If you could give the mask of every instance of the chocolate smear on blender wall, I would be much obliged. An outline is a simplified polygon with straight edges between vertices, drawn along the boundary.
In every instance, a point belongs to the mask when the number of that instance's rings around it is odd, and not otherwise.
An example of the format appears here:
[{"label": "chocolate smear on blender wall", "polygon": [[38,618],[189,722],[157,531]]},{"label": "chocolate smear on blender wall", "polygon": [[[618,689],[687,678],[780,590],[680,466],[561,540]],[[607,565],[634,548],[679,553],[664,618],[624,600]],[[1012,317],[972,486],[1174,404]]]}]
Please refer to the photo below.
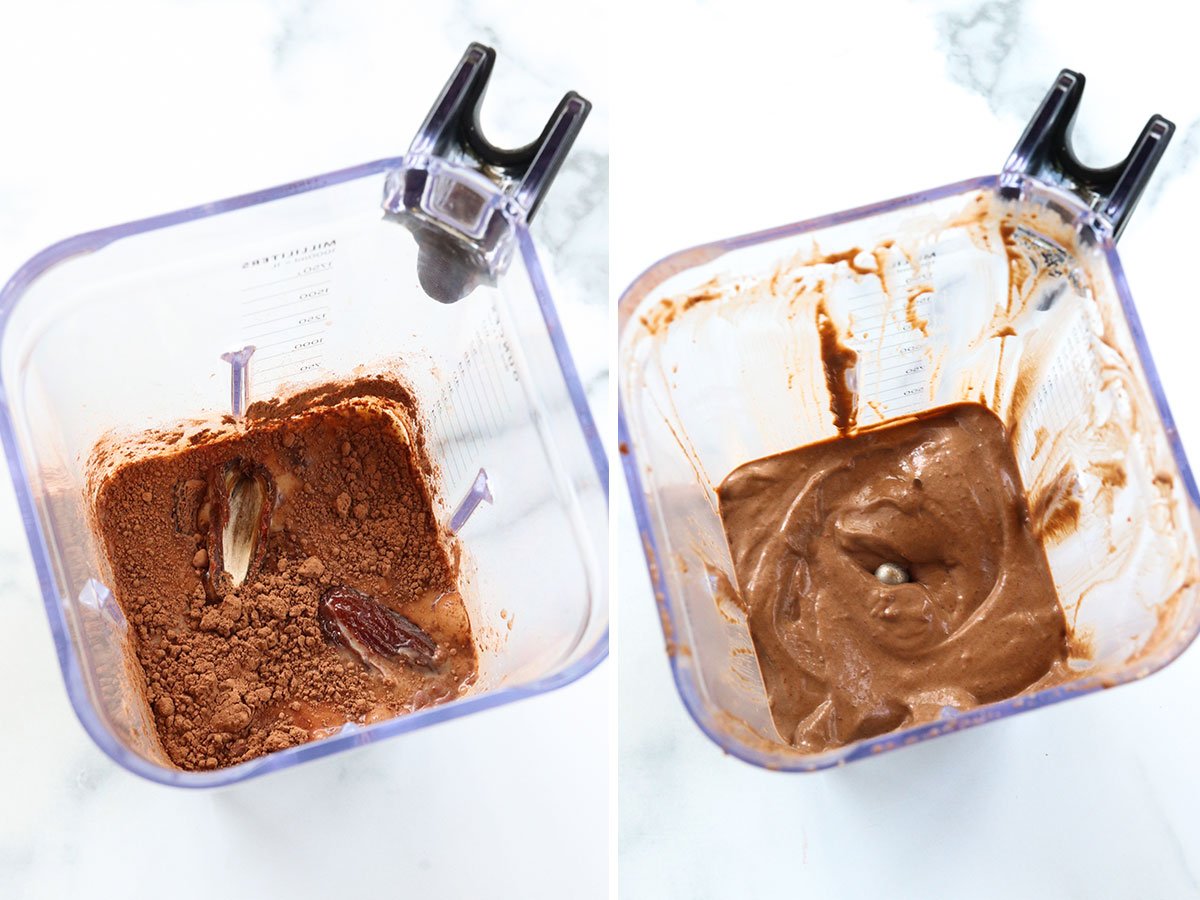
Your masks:
[{"label": "chocolate smear on blender wall", "polygon": [[817,304],[815,322],[819,335],[820,349],[826,384],[830,397],[830,408],[835,426],[840,434],[847,434],[855,428],[857,415],[857,391],[854,383],[855,369],[858,358],[857,352],[842,343],[836,325],[829,314],[826,303],[822,300]]}]

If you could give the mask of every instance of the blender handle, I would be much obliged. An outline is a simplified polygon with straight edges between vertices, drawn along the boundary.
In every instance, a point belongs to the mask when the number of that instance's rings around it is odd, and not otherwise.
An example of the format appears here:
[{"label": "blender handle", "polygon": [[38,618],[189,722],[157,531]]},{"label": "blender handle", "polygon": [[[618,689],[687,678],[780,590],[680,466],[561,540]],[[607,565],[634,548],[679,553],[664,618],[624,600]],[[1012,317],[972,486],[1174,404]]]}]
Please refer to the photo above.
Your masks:
[{"label": "blender handle", "polygon": [[1119,163],[1105,168],[1094,168],[1081,163],[1071,148],[1071,133],[1085,84],[1084,75],[1064,68],[1032,118],[1004,166],[1001,185],[1011,190],[1022,175],[1070,190],[1109,224],[1114,242],[1118,239],[1161,158],[1175,130],[1175,124],[1160,115],[1151,116],[1128,155]]},{"label": "blender handle", "polygon": [[410,146],[409,155],[424,154],[473,163],[480,168],[486,167],[514,187],[510,192],[524,213],[526,221],[531,220],[571,148],[591,109],[591,103],[575,91],[569,91],[562,98],[538,137],[526,145],[511,149],[500,148],[484,136],[480,121],[480,110],[496,60],[495,49],[473,41],[468,47]]},{"label": "blender handle", "polygon": [[456,303],[482,283],[491,283],[506,270],[514,252],[516,223],[529,224],[566,158],[591,109],[591,103],[574,91],[566,93],[536,140],[515,149],[502,149],[485,138],[480,123],[480,109],[496,56],[494,49],[474,42],[467,49],[424,120],[400,165],[387,175],[381,204],[387,216],[408,228],[418,243],[417,276],[426,295],[442,303]]}]

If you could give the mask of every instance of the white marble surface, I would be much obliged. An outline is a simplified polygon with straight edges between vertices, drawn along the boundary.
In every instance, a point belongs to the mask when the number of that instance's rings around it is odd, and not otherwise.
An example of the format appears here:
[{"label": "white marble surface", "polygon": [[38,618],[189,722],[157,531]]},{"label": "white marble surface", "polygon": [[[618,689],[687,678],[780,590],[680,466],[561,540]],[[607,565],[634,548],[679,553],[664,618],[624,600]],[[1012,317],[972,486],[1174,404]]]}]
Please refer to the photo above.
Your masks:
[{"label": "white marble surface", "polygon": [[[401,152],[470,39],[495,45],[500,56],[484,115],[485,127],[497,143],[520,143],[536,135],[562,92],[574,87],[597,104],[568,165],[542,210],[534,231],[554,251],[561,314],[594,405],[602,412],[607,394],[607,308],[607,96],[604,17],[597,2],[579,8],[592,25],[580,32],[557,14],[558,4],[465,0],[445,4],[251,0],[89,3],[63,2],[0,5],[0,279],[43,246],[73,233],[224,197]],[[7,472],[0,481],[0,700],[0,898],[290,896],[599,897],[607,894],[608,664],[566,689],[215,792],[188,793],[146,783],[114,766],[87,738],[67,703]]]},{"label": "white marble surface", "polygon": [[[762,4],[747,0],[671,0],[641,8],[612,75],[612,281],[615,295],[645,266],[668,252],[702,241],[780,224],[998,170],[1032,110],[1061,67],[1080,69],[1089,79],[1078,124],[1077,145],[1086,163],[1105,164],[1121,158],[1152,111],[1175,119],[1180,132],[1120,243],[1126,271],[1187,449],[1200,459],[1200,408],[1192,391],[1200,311],[1191,273],[1200,190],[1200,85],[1191,25],[1175,4],[980,3]],[[819,774],[774,774],[723,755],[689,719],[675,693],[626,493],[614,477],[613,505],[618,527],[619,864],[622,898],[814,897],[1169,898],[1200,896],[1199,646],[1146,681]]]}]

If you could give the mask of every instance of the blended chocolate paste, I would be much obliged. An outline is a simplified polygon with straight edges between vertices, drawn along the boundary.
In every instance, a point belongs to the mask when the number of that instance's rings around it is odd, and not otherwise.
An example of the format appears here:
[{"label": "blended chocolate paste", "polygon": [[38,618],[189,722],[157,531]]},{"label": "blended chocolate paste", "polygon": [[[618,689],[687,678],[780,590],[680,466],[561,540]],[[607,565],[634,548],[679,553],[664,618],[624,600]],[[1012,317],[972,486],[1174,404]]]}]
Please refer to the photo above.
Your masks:
[{"label": "blended chocolate paste", "polygon": [[783,738],[811,753],[937,718],[944,706],[961,710],[1010,697],[1060,671],[1069,653],[1065,621],[1042,546],[1031,525],[1024,489],[1003,423],[985,406],[964,402],[747,463],[734,470],[717,489],[721,515],[773,718]]},{"label": "blended chocolate paste", "polygon": [[401,385],[378,379],[362,379],[251,407],[245,420],[147,433],[99,445],[93,455],[93,522],[110,571],[109,582],[129,625],[130,643],[162,748],[173,765],[193,771],[227,766],[328,735],[348,722],[367,724],[456,698],[468,689],[477,674],[477,655],[467,611],[458,592],[453,547],[435,518],[430,481],[432,473],[411,395]]}]

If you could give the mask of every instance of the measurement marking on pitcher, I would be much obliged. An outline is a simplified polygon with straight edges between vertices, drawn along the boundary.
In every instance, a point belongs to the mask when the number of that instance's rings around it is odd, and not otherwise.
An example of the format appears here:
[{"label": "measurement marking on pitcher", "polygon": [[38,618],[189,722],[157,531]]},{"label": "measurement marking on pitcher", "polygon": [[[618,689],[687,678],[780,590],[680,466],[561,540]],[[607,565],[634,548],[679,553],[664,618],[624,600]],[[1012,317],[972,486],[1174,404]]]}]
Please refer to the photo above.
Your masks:
[{"label": "measurement marking on pitcher", "polygon": [[246,318],[268,312],[291,307],[294,304],[290,303],[286,303],[264,308],[259,310],[249,311],[243,313],[243,317]]},{"label": "measurement marking on pitcher", "polygon": [[[510,399],[508,395],[494,376],[496,369],[489,372],[489,378],[488,382],[492,390],[498,398],[497,402],[502,404],[506,419],[511,413],[511,406]],[[493,359],[498,360],[499,354],[495,345],[489,347]],[[506,364],[510,364],[512,360],[506,359],[502,361]],[[514,381],[516,381],[515,367],[512,371]]]},{"label": "measurement marking on pitcher", "polygon": [[239,330],[244,342],[258,346],[255,375],[268,392],[280,383],[321,368],[324,357],[325,336],[332,320],[334,266],[337,248],[335,240],[304,241],[291,246],[271,247],[241,265],[250,282],[242,286],[243,298]]},{"label": "measurement marking on pitcher", "polygon": [[497,313],[492,310],[468,344],[461,358],[451,371],[445,390],[432,411],[438,442],[443,445],[448,476],[452,483],[459,482],[490,462],[482,456],[486,452],[495,454],[495,440],[513,423],[513,394],[520,390],[515,361],[505,341],[503,329]]},{"label": "measurement marking on pitcher", "polygon": [[256,370],[256,374],[261,376],[276,370],[293,366],[302,367],[309,363],[315,362],[321,360],[320,355],[301,360],[289,361],[279,366],[273,366],[263,367]]},{"label": "measurement marking on pitcher", "polygon": [[[324,280],[308,285],[297,286],[281,291],[252,298],[248,298],[246,302],[251,303],[257,303],[269,299],[290,295],[294,295],[298,291],[306,292],[296,299],[307,299],[316,295],[310,292],[309,289],[319,289],[330,284],[330,280]],[[329,292],[326,287],[325,292]]]},{"label": "measurement marking on pitcher", "polygon": [[484,404],[478,390],[468,392],[468,399],[474,410],[477,419],[485,425],[490,425],[493,430],[496,428],[495,418],[484,411],[490,409],[490,404]]},{"label": "measurement marking on pitcher", "polygon": [[[259,357],[259,362],[265,362],[274,359],[282,358],[291,354],[292,350],[289,348],[288,350],[275,353],[263,355]],[[262,346],[268,346],[267,344]]]},{"label": "measurement marking on pitcher", "polygon": [[324,315],[323,311],[328,309],[327,306],[305,311],[295,311],[285,315],[263,320],[253,324],[250,328],[259,328],[265,325],[272,324],[283,321],[291,321],[298,325],[311,324],[322,319]]},{"label": "measurement marking on pitcher", "polygon": [[894,270],[889,280],[894,286],[889,298],[878,291],[870,291],[845,298],[852,336],[846,340],[859,354],[858,379],[860,393],[875,405],[868,414],[880,419],[905,413],[918,404],[927,390],[926,375],[930,364],[925,357],[928,344],[917,331],[911,317],[914,313],[927,319],[934,297],[933,290],[925,290],[910,302],[900,299],[919,286],[929,286],[932,273],[922,271],[920,278],[914,273],[897,285]]},{"label": "measurement marking on pitcher", "polygon": [[[482,379],[484,390],[487,396],[487,402],[499,428],[499,422],[502,417],[500,412],[503,408],[505,415],[508,411],[506,399],[496,383],[493,372],[489,370],[487,379]],[[483,348],[494,364],[496,356],[493,348],[489,346]]]},{"label": "measurement marking on pitcher", "polygon": [[[458,454],[460,466],[467,466],[470,456],[467,452],[465,437],[466,427],[463,423],[461,412],[457,405],[452,406],[452,414],[455,430],[459,436],[459,440],[455,441],[454,444]],[[473,441],[470,449],[474,451],[478,450]]]},{"label": "measurement marking on pitcher", "polygon": [[328,306],[328,295],[324,294],[316,297],[309,297],[297,298],[267,307],[262,307],[255,309],[248,309],[243,312],[243,318],[250,318],[286,308],[299,309],[303,305],[317,307]]},{"label": "measurement marking on pitcher", "polygon": [[288,349],[272,356],[280,356],[309,347],[321,344],[324,339],[323,332],[315,332],[310,334],[290,337],[285,339],[261,344],[263,348],[277,347],[290,344]]},{"label": "measurement marking on pitcher", "polygon": [[297,278],[306,277],[313,273],[305,272],[300,272],[280,279],[243,287],[241,291],[250,291],[288,282]]},{"label": "measurement marking on pitcher", "polygon": [[917,374],[925,370],[926,367],[922,361],[914,361],[910,359],[906,359],[885,367],[881,367],[877,371],[878,376],[902,368],[906,370],[903,374],[910,375]]}]

